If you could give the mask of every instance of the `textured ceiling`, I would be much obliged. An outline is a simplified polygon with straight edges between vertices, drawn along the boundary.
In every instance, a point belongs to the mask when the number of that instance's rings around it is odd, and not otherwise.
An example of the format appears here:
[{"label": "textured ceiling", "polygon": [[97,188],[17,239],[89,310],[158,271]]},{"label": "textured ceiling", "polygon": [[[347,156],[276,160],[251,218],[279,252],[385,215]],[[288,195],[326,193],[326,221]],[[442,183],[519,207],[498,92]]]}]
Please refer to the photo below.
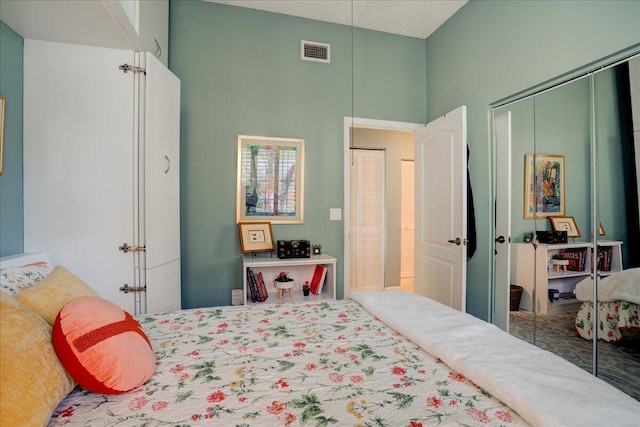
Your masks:
[{"label": "textured ceiling", "polygon": [[346,25],[352,24],[356,27],[413,37],[425,39],[466,3],[467,0],[317,0],[203,0],[212,2],[278,13]]}]

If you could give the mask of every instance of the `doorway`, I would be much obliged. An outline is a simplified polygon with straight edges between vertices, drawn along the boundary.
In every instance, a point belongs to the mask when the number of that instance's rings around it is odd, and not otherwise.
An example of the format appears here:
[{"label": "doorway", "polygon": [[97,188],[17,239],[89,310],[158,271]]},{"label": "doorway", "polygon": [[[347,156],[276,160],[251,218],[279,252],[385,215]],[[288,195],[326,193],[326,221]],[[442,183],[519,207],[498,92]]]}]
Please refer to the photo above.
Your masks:
[{"label": "doorway", "polygon": [[[403,208],[403,195],[406,200],[408,194],[413,195],[413,184],[410,189],[402,180],[409,172],[413,178],[412,168],[406,165],[413,166],[413,146],[415,130],[424,125],[420,124],[345,117],[344,124],[345,178],[344,188],[345,194],[345,226],[344,239],[345,243],[344,268],[345,298],[348,294],[353,278],[358,276],[359,265],[354,265],[357,261],[351,256],[357,242],[353,238],[352,210],[354,189],[351,185],[352,158],[351,149],[385,150],[385,177],[386,197],[384,198],[385,226],[383,230],[384,250],[384,277],[379,282],[378,289],[401,289],[412,292],[413,286],[412,273],[408,270],[412,268],[414,252],[413,235],[413,226],[408,223],[407,208],[413,212],[413,207]],[[361,284],[357,289],[373,289],[366,284]],[[411,240],[406,238],[411,233]],[[410,266],[407,260],[411,259]]]}]

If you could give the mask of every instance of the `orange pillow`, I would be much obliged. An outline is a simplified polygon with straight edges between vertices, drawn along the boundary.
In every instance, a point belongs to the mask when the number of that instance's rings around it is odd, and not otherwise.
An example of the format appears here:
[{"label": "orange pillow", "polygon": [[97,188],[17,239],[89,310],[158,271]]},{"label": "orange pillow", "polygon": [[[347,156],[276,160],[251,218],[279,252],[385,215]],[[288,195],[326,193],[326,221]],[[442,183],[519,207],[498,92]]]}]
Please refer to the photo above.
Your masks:
[{"label": "orange pillow", "polygon": [[155,371],[155,359],[152,347],[140,324],[128,313],[112,302],[96,297],[89,296],[73,299],[62,308],[55,321],[52,334],[53,345],[59,359],[76,382],[85,389],[102,394],[115,394],[128,391],[145,383]]}]

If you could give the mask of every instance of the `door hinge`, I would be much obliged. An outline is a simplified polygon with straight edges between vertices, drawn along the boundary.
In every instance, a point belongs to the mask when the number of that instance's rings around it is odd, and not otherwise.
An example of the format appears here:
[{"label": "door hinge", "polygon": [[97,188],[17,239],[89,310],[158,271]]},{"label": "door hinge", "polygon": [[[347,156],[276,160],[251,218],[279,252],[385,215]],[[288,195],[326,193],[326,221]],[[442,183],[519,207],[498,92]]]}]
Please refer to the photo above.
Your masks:
[{"label": "door hinge", "polygon": [[128,283],[118,289],[126,294],[127,294],[131,292],[135,293],[136,292],[142,292],[146,291],[146,287],[129,287]]},{"label": "door hinge", "polygon": [[119,69],[126,73],[130,71],[134,73],[142,73],[146,75],[146,69],[142,67],[128,64],[123,64],[119,66]]},{"label": "door hinge", "polygon": [[130,246],[126,243],[123,243],[123,245],[119,247],[119,250],[125,252],[123,253],[132,252],[142,252],[146,251],[146,246]]}]

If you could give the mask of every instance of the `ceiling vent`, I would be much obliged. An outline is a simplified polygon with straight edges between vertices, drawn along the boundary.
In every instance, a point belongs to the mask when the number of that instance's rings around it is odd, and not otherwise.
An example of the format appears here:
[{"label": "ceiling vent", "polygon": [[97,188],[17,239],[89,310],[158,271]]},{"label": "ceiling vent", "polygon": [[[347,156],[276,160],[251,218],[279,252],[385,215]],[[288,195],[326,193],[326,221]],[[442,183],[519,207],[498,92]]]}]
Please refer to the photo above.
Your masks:
[{"label": "ceiling vent", "polygon": [[330,63],[330,45],[325,43],[314,42],[302,40],[301,43],[301,58],[302,60],[318,62],[326,63]]}]

